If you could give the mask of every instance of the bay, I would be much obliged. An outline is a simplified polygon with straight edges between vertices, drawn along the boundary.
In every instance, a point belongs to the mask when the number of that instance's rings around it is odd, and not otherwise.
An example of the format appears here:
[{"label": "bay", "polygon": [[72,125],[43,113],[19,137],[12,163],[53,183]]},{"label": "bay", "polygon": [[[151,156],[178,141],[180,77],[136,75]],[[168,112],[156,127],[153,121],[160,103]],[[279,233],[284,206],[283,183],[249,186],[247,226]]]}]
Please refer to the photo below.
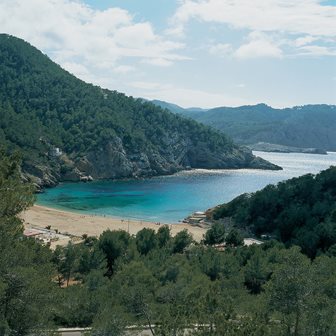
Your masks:
[{"label": "bay", "polygon": [[157,177],[139,180],[109,181],[96,181],[89,183],[63,183],[38,195],[37,204],[69,211],[91,214],[101,215],[168,223],[176,223],[196,211],[202,211],[219,204],[230,201],[235,197],[245,192],[253,192],[261,189],[269,184],[275,184],[281,181],[309,173],[315,174],[336,164],[336,153],[331,152],[326,155],[288,153],[275,153],[253,152],[257,155],[282,167],[282,171],[253,170],[249,169],[237,170],[199,170],[183,171],[171,176]]}]

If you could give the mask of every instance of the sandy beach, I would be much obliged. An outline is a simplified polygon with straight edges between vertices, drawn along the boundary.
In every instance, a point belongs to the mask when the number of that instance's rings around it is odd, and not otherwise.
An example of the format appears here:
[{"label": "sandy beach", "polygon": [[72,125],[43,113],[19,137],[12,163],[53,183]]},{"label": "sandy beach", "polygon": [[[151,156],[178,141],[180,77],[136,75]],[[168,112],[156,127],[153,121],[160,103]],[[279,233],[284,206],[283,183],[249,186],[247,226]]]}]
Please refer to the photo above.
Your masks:
[{"label": "sandy beach", "polygon": [[[123,230],[127,231],[132,235],[144,228],[151,228],[156,230],[165,223],[158,224],[151,222],[136,220],[131,220],[119,218],[90,215],[85,215],[77,213],[64,211],[37,205],[33,206],[21,214],[21,217],[24,221],[25,227],[45,228],[45,227],[50,225],[52,230],[57,229],[59,232],[81,237],[84,233],[90,236],[98,236],[104,231],[108,229],[113,230]],[[196,241],[200,241],[206,231],[205,228],[180,223],[170,224],[172,236],[186,228],[193,236]]]}]

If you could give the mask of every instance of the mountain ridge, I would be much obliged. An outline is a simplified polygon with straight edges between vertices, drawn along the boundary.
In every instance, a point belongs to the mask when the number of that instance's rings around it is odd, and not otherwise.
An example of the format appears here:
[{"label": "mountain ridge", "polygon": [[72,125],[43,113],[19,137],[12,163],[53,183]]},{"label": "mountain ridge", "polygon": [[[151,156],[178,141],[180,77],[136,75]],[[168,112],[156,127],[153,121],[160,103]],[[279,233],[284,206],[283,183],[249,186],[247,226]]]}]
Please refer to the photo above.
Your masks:
[{"label": "mountain ridge", "polygon": [[179,113],[185,116],[222,131],[232,137],[235,142],[244,145],[252,145],[262,142],[292,147],[305,148],[315,148],[319,150],[330,151],[336,151],[336,134],[334,130],[336,127],[336,106],[324,104],[311,104],[289,108],[277,109],[262,103],[255,105],[248,105],[237,107],[218,107],[199,112],[181,108]]},{"label": "mountain ridge", "polygon": [[254,156],[250,149],[238,147],[231,139],[222,133],[157,107],[152,103],[130,97],[116,91],[109,90],[85,83],[61,68],[38,50],[26,42],[10,35],[2,34],[0,38],[0,143],[5,144],[10,151],[20,149],[23,153],[23,170],[25,177],[40,186],[52,186],[61,181],[75,181],[97,179],[129,178],[171,174],[185,168],[245,168],[278,169],[280,168]]}]

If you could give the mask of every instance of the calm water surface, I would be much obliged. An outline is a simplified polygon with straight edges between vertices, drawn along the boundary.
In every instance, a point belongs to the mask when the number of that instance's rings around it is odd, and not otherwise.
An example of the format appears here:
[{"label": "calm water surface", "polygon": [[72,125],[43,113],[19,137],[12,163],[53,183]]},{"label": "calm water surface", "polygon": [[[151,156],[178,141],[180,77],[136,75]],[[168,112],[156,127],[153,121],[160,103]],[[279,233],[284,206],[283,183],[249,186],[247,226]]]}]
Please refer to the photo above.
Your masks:
[{"label": "calm water surface", "polygon": [[271,183],[273,184],[289,178],[309,173],[316,173],[332,165],[336,165],[336,153],[328,153],[328,155],[270,153],[254,152],[259,156],[284,168],[282,171],[247,170],[197,170],[182,172],[172,176],[151,178],[142,180],[118,181],[100,181],[89,183],[64,183],[54,188],[46,190],[43,194],[38,195],[38,204],[70,211],[85,213],[162,222],[173,223],[183,219],[194,211],[200,211],[231,200],[242,193],[256,191]]}]

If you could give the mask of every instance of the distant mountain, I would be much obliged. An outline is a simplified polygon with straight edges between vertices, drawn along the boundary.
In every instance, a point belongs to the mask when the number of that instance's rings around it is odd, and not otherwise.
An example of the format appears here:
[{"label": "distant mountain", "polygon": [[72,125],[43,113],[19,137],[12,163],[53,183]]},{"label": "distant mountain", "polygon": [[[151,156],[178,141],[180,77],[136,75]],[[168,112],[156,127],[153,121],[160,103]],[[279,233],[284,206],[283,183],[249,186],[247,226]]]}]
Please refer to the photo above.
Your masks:
[{"label": "distant mountain", "polygon": [[240,168],[247,167],[276,169],[277,167],[252,155],[251,150],[235,145],[230,138],[220,132],[162,109],[149,102],[129,97],[115,91],[106,90],[83,82],[64,70],[35,48],[22,40],[5,34],[0,34],[0,144],[4,144],[9,150],[19,149],[24,154],[23,172],[26,177],[32,179],[39,185],[54,185],[59,181],[70,180],[74,181],[81,180],[161,175],[170,174],[187,167],[198,168]]},{"label": "distant mountain", "polygon": [[184,109],[178,113],[222,131],[229,135],[238,143],[248,145],[255,144],[261,142],[286,146],[304,148],[315,148],[332,151],[336,151],[336,106],[332,105],[311,105],[299,106],[291,108],[275,109],[264,104],[236,107],[220,107],[203,111],[190,111]]},{"label": "distant mountain", "polygon": [[156,105],[159,106],[164,109],[167,109],[174,113],[184,114],[190,112],[204,112],[208,111],[207,109],[203,109],[198,107],[184,108],[178,105],[159,100],[152,100],[151,102]]}]

